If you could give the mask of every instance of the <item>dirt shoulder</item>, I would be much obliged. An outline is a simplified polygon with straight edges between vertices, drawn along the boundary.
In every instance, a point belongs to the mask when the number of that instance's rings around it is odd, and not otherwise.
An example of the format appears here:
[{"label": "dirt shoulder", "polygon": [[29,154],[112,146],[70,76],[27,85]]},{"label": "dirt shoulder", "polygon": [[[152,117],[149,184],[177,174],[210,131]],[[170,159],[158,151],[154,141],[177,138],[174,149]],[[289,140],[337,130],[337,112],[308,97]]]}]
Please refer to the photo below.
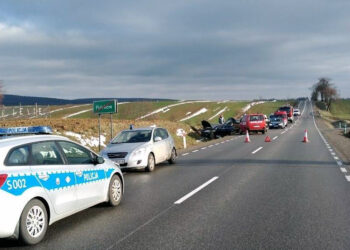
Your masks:
[{"label": "dirt shoulder", "polygon": [[350,138],[346,137],[343,132],[344,131],[336,128],[335,128],[331,122],[321,117],[316,117],[316,122],[321,132],[327,140],[334,148],[334,149],[339,156],[342,160],[344,164],[349,165],[350,165]]}]

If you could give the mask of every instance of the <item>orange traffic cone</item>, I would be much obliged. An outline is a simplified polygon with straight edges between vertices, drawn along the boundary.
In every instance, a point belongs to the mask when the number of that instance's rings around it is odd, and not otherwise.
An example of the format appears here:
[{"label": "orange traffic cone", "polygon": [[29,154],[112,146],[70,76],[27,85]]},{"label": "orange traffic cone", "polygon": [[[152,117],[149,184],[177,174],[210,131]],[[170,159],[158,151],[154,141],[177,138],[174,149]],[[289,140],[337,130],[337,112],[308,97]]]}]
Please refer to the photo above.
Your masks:
[{"label": "orange traffic cone", "polygon": [[266,142],[271,142],[271,140],[269,136],[266,136],[265,141]]},{"label": "orange traffic cone", "polygon": [[245,143],[249,143],[250,141],[249,133],[247,129],[246,132]]},{"label": "orange traffic cone", "polygon": [[307,131],[305,128],[303,141],[304,143],[308,143],[309,142],[308,137]]}]

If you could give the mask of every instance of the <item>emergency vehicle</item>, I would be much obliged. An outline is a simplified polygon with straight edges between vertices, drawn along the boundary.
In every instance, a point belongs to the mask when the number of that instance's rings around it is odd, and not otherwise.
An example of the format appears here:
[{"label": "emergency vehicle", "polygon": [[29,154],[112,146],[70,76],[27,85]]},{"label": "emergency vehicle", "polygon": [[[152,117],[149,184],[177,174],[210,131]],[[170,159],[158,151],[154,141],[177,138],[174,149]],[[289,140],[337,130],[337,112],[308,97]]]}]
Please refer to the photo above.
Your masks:
[{"label": "emergency vehicle", "polygon": [[123,174],[117,164],[100,156],[88,149],[64,137],[53,135],[50,127],[21,127],[0,129],[0,177],[0,238],[16,238],[30,245],[40,242],[45,236],[48,226],[61,219],[102,202],[107,202],[112,206],[116,206],[121,202],[124,190]]}]

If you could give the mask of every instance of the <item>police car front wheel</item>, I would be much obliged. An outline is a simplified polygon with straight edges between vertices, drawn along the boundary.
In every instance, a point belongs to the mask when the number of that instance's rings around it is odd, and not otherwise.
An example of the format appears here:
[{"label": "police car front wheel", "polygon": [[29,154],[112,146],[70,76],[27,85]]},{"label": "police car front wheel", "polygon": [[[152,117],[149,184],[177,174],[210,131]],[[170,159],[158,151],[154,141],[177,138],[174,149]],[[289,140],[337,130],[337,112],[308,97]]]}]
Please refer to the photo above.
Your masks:
[{"label": "police car front wheel", "polygon": [[111,179],[109,187],[109,203],[111,206],[115,206],[119,205],[122,199],[123,192],[122,189],[122,183],[120,178],[116,175],[114,175]]},{"label": "police car front wheel", "polygon": [[46,233],[48,225],[48,218],[47,211],[45,205],[41,201],[37,199],[33,199],[26,205],[24,209],[20,218],[19,233],[20,240],[27,245],[33,245],[39,243],[44,237]]}]

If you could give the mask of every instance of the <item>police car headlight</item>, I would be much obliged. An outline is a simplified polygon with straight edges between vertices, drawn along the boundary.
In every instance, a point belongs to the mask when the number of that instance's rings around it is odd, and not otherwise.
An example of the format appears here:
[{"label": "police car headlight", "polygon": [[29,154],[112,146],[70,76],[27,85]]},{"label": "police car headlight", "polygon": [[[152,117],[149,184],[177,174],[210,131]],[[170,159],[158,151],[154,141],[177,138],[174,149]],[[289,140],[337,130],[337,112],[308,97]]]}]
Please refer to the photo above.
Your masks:
[{"label": "police car headlight", "polygon": [[141,148],[139,149],[138,149],[132,152],[131,156],[133,157],[142,155],[143,154],[146,152],[146,148]]}]

